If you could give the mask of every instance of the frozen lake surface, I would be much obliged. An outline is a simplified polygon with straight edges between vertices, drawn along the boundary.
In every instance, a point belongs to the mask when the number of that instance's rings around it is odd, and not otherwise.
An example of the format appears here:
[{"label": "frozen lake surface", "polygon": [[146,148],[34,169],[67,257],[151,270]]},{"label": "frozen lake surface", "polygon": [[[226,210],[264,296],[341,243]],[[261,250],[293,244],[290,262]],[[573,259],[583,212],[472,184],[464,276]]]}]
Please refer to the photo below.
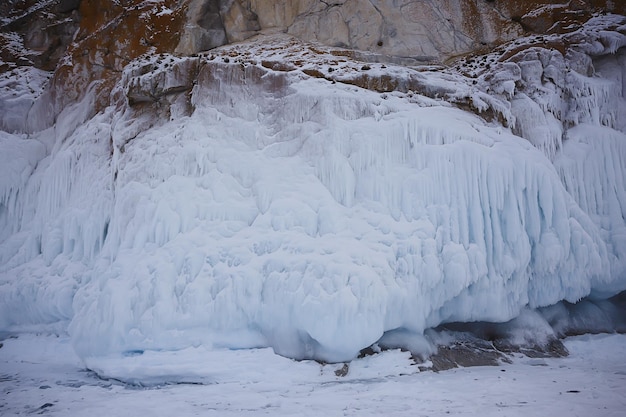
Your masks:
[{"label": "frozen lake surface", "polygon": [[334,416],[430,416],[459,415],[477,416],[622,416],[626,405],[626,334],[601,334],[575,337],[564,340],[571,356],[560,359],[536,359],[521,357],[504,366],[462,368],[441,372],[420,372],[407,353],[392,351],[352,361],[346,376],[335,376],[342,364],[324,365],[311,361],[298,362],[275,355],[270,349],[215,351],[187,350],[170,357],[146,358],[139,354],[118,366],[130,367],[134,362],[138,379],[146,381],[152,372],[163,373],[169,366],[172,373],[194,371],[189,383],[139,387],[99,378],[92,372],[86,370],[74,352],[67,337],[24,335],[4,340],[0,353],[0,415],[99,416],[197,416],[281,415]]}]

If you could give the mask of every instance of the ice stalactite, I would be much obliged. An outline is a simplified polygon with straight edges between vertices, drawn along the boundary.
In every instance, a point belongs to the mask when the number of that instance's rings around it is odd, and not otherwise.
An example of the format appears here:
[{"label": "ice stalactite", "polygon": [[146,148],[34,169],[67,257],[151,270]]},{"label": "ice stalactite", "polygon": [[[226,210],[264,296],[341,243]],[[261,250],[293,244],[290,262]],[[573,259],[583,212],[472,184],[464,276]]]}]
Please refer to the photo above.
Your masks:
[{"label": "ice stalactite", "polygon": [[[617,278],[626,276],[626,197],[626,135],[612,129],[583,124],[569,130],[567,140],[555,163],[565,187],[580,207],[598,227],[604,240],[609,248],[610,264],[610,275]],[[595,287],[599,296],[605,295],[621,288],[619,278]]]},{"label": "ice stalactite", "polygon": [[19,231],[23,216],[25,200],[20,195],[38,163],[46,155],[46,149],[44,144],[36,140],[29,140],[21,136],[13,135],[0,131],[0,145],[4,151],[0,155],[1,178],[0,187],[0,238],[5,239]]},{"label": "ice stalactite", "polygon": [[[110,130],[107,123],[109,117],[102,115],[76,130],[72,136],[61,142],[54,143],[54,129],[49,129],[27,138],[16,136],[4,137],[3,149],[12,149],[10,162],[2,165],[4,193],[0,221],[4,225],[0,247],[0,274],[3,327],[35,325],[69,320],[73,316],[72,299],[77,286],[85,277],[85,272],[100,254],[108,232],[109,212],[112,197],[108,166]],[[35,301],[26,308],[21,306],[28,299]]]}]

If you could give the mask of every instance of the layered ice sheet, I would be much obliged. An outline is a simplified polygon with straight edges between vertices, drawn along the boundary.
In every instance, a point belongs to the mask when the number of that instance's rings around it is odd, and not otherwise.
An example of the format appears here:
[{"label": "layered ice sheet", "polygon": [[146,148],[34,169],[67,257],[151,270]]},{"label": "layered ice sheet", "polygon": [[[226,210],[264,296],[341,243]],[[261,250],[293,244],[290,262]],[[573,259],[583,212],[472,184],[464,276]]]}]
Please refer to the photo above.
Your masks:
[{"label": "layered ice sheet", "polygon": [[[528,140],[515,135],[510,130],[438,100],[379,93],[304,76],[297,71],[278,74],[264,68],[222,63],[202,65],[189,101],[174,93],[167,112],[153,113],[150,105],[110,108],[73,130],[73,114],[61,114],[55,128],[27,137],[3,133],[0,174],[0,327],[11,330],[67,321],[77,352],[97,369],[107,365],[97,358],[200,347],[223,348],[269,347],[288,357],[344,362],[391,331],[420,336],[424,330],[449,321],[508,321],[530,308],[577,301],[591,293],[605,298],[626,288],[626,211],[624,107],[619,107],[612,120],[589,116],[594,106],[567,107],[570,115],[578,111],[577,128],[571,128],[553,111],[531,124],[544,105],[527,90],[516,96],[515,83],[502,90],[502,106]],[[623,106],[623,69],[607,64],[605,74],[585,76],[588,96]],[[158,80],[164,91],[177,88],[174,70]],[[133,72],[130,68],[120,89],[130,85]],[[144,73],[137,84],[152,82]],[[450,89],[469,88],[451,81]]]}]

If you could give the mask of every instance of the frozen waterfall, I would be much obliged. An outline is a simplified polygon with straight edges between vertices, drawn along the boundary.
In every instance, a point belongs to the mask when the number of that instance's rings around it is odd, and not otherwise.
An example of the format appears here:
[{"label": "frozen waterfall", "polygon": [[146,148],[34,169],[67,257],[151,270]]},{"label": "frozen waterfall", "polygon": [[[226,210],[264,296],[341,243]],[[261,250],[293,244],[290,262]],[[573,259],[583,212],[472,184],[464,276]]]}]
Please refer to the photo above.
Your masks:
[{"label": "frozen waterfall", "polygon": [[[534,67],[529,59],[496,80],[507,85],[493,94],[514,123],[510,129],[460,109],[443,100],[396,93],[379,93],[294,72],[277,74],[266,68],[214,63],[201,65],[188,103],[174,98],[166,115],[114,105],[73,129],[73,114],[61,114],[54,127],[30,135],[0,132],[0,329],[13,330],[68,326],[77,352],[93,367],[99,360],[148,350],[171,351],[200,346],[210,349],[270,346],[282,356],[347,361],[391,331],[400,330],[419,338],[426,329],[452,321],[508,321],[528,309],[551,305],[563,300],[575,302],[586,296],[608,297],[626,289],[626,150],[624,86],[624,47],[596,62],[598,72],[545,80],[545,71],[570,71],[540,57]],[[130,67],[118,89],[155,84],[176,90],[176,71],[135,75]],[[572,77],[586,87],[575,96],[560,93]],[[460,78],[449,81],[451,90],[472,91]],[[176,58],[176,65],[188,65],[193,58]]]}]

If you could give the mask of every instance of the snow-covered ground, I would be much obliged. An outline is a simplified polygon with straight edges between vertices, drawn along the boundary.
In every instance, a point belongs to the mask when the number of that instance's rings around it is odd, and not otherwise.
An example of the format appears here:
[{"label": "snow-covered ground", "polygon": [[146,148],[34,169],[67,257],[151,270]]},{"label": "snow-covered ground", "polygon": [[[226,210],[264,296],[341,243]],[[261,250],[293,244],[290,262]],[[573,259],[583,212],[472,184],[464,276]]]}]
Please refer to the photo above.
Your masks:
[{"label": "snow-covered ground", "polygon": [[[230,416],[249,415],[296,416],[445,416],[449,415],[486,416],[623,416],[626,405],[626,334],[601,334],[575,337],[564,340],[571,356],[559,359],[534,359],[520,357],[503,366],[462,368],[436,373],[428,371],[420,372],[407,353],[390,351],[351,362],[347,375],[337,377],[334,372],[342,368],[341,364],[325,365],[310,361],[298,362],[275,355],[270,349],[203,352],[187,352],[179,361],[187,360],[204,379],[202,384],[180,384],[143,387],[127,385],[111,380],[98,379],[94,373],[86,370],[74,352],[67,337],[23,335],[4,340],[0,353],[0,415],[117,416]],[[151,370],[145,364],[136,370],[139,377]],[[160,362],[153,365],[163,368],[168,365]]]}]

